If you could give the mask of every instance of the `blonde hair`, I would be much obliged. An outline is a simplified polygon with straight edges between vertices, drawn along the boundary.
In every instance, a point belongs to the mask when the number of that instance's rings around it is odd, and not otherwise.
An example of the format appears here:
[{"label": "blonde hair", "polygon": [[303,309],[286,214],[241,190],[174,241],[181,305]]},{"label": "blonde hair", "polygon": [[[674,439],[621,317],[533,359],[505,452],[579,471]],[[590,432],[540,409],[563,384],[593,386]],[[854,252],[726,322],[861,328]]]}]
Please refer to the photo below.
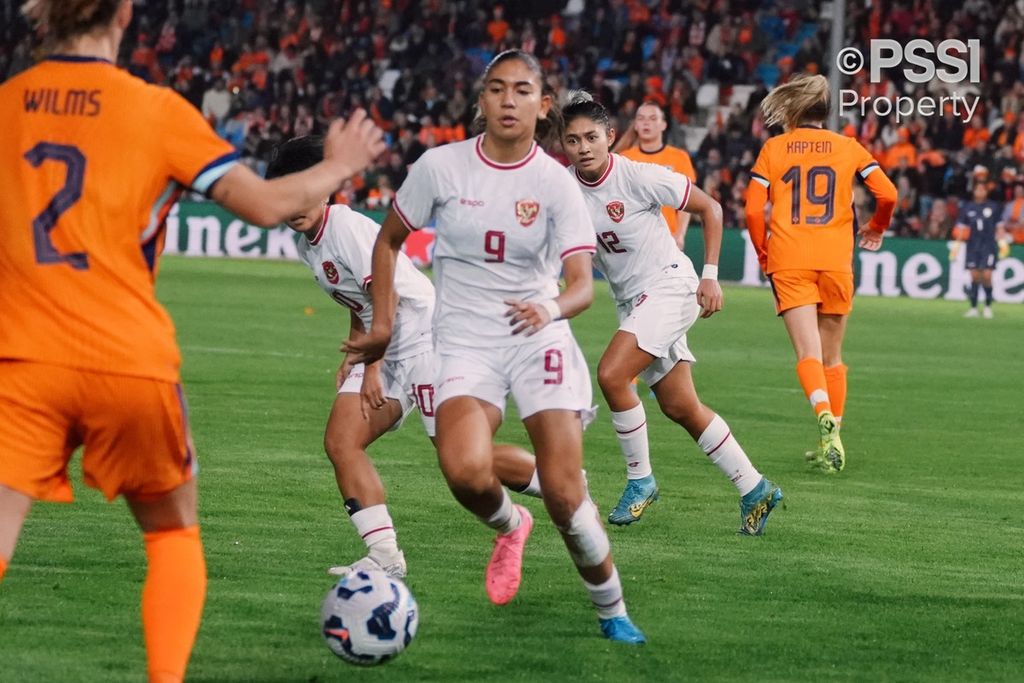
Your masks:
[{"label": "blonde hair", "polygon": [[46,35],[48,41],[60,42],[89,31],[95,27],[105,25],[112,20],[123,0],[27,0],[21,7],[22,14],[37,28],[41,29]]},{"label": "blonde hair", "polygon": [[761,104],[765,125],[770,127],[781,124],[788,131],[808,121],[822,121],[827,118],[830,106],[829,84],[825,76],[804,74],[793,78],[788,82],[773,89],[764,99]]}]

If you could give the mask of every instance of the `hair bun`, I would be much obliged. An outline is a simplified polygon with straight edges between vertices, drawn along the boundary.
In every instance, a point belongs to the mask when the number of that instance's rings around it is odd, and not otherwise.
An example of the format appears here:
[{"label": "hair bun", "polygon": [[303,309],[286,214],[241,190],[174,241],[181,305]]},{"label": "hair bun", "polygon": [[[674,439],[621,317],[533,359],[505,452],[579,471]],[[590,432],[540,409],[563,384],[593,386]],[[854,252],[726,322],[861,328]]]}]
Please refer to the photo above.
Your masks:
[{"label": "hair bun", "polygon": [[574,105],[594,101],[593,95],[585,90],[576,89],[578,90],[569,90],[567,97],[567,105]]}]

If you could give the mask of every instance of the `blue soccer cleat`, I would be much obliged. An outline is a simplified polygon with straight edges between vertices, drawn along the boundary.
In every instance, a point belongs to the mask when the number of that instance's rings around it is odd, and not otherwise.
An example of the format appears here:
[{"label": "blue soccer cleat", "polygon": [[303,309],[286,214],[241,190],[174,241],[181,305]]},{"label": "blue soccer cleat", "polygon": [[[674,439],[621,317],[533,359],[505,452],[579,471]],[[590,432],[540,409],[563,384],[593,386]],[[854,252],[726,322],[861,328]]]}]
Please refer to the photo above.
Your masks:
[{"label": "blue soccer cleat", "polygon": [[647,641],[644,635],[631,621],[628,616],[620,616],[607,619],[599,619],[602,634],[611,641],[635,644],[645,644]]},{"label": "blue soccer cleat", "polygon": [[647,477],[629,480],[617,505],[608,517],[609,523],[616,525],[628,525],[638,520],[649,505],[659,498],[659,490],[653,475],[648,475]]},{"label": "blue soccer cleat", "polygon": [[769,515],[783,499],[783,492],[779,487],[763,476],[757,486],[741,498],[740,505],[741,525],[738,533],[745,535],[758,536],[762,535]]}]

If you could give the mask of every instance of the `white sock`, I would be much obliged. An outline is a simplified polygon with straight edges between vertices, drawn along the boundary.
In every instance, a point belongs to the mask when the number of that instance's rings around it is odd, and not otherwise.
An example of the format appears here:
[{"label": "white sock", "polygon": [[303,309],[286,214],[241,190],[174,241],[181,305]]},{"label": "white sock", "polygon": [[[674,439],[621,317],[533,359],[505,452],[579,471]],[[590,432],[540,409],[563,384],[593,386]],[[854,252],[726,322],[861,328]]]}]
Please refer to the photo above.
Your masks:
[{"label": "white sock", "polygon": [[388,557],[399,553],[396,533],[394,529],[392,520],[385,504],[378,504],[359,510],[349,517],[372,555]]},{"label": "white sock", "polygon": [[616,431],[623,457],[627,466],[627,479],[639,479],[652,475],[652,469],[650,461],[648,437],[646,426],[646,417],[643,404],[639,403],[635,408],[619,412],[611,411],[613,425]]},{"label": "white sock", "polygon": [[591,584],[584,580],[583,582],[592,602],[597,610],[599,618],[606,619],[627,615],[622,588],[617,568],[613,566],[612,573],[608,580],[598,585]]},{"label": "white sock", "polygon": [[487,526],[495,530],[502,535],[509,533],[517,529],[521,522],[521,516],[517,508],[513,505],[510,497],[505,489],[501,487],[502,501],[497,511],[487,518],[481,518]]},{"label": "white sock", "polygon": [[535,467],[530,482],[523,489],[517,492],[522,494],[537,498],[541,498],[542,496],[539,477],[537,469]]},{"label": "white sock", "polygon": [[745,495],[755,488],[763,476],[754,467],[740,445],[733,436],[726,422],[716,414],[697,442],[710,459],[736,486],[741,496]]}]

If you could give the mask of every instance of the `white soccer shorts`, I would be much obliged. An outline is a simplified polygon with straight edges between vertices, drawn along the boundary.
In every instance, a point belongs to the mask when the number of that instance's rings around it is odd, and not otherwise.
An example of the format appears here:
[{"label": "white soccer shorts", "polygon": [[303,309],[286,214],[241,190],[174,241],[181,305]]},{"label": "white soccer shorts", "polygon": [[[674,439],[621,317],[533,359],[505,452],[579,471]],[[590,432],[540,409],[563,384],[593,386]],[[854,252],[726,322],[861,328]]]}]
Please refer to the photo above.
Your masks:
[{"label": "white soccer shorts", "polygon": [[527,340],[521,345],[493,348],[439,347],[440,367],[435,382],[437,407],[448,399],[459,396],[472,396],[496,406],[504,415],[507,397],[511,392],[522,419],[544,410],[569,410],[579,412],[585,428],[596,416],[589,370],[582,353],[571,333],[538,340]]},{"label": "white soccer shorts", "polygon": [[618,306],[619,329],[635,335],[639,349],[657,357],[639,376],[648,386],[652,386],[667,375],[678,362],[695,362],[695,358],[688,347],[686,333],[698,318],[700,311],[696,295],[697,281],[692,278],[668,277],[660,280],[630,301]]},{"label": "white soccer shorts", "polygon": [[[400,428],[405,419],[414,407],[418,408],[424,428],[428,436],[432,437],[436,435],[435,427],[434,392],[433,382],[437,368],[437,358],[432,350],[400,360],[382,362],[381,376],[385,397],[399,401],[402,412],[401,418],[387,431],[395,431]],[[337,393],[360,393],[365,370],[364,364],[360,363],[354,367]]]}]

